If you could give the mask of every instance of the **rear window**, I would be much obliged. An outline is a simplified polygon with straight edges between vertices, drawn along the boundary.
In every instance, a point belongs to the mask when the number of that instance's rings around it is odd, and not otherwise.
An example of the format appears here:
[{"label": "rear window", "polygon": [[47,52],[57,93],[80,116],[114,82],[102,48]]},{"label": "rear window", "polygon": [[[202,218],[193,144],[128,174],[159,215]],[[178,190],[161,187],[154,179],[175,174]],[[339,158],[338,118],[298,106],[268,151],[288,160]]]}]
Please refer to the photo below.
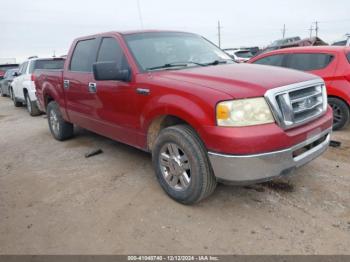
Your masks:
[{"label": "rear window", "polygon": [[83,40],[78,42],[74,50],[70,65],[70,69],[71,71],[84,72],[92,72],[92,66],[96,59],[97,45],[96,39],[90,39],[88,40]]},{"label": "rear window", "polygon": [[250,51],[240,51],[236,52],[236,55],[241,58],[249,58],[253,57],[253,56]]},{"label": "rear window", "polygon": [[329,54],[290,54],[288,60],[287,67],[290,68],[305,71],[319,70],[324,68],[328,66],[332,60],[333,56]]},{"label": "rear window", "polygon": [[39,69],[45,69],[50,70],[63,69],[64,64],[64,60],[62,59],[55,60],[51,59],[49,60],[37,60],[32,62],[30,66],[29,73],[32,73],[34,70]]},{"label": "rear window", "polygon": [[268,65],[275,66],[282,66],[285,55],[281,55],[282,54],[278,55],[273,55],[265,57],[254,62],[254,64]]}]

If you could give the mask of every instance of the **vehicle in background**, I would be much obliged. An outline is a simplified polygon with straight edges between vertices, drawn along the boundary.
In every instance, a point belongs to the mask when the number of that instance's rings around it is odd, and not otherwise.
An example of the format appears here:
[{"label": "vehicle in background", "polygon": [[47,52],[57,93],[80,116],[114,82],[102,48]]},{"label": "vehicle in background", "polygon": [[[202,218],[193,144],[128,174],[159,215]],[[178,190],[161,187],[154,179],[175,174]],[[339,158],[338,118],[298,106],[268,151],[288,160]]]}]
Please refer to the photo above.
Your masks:
[{"label": "vehicle in background", "polygon": [[328,96],[328,102],[333,109],[334,119],[333,127],[335,131],[341,129],[349,122],[350,94],[350,47],[323,46],[325,47],[301,47],[297,48],[283,49],[259,55],[250,60],[249,63],[267,65],[278,66],[305,71],[315,74],[323,78],[326,84]]},{"label": "vehicle in background", "polygon": [[293,38],[289,38],[278,40],[274,42],[269,46],[262,50],[259,54],[281,49],[294,47],[313,46],[324,46],[329,45],[321,39],[317,37],[306,38],[304,39],[300,39],[300,37],[291,37]]},{"label": "vehicle in background", "polygon": [[243,49],[225,49],[223,50],[233,58],[235,62],[242,63],[248,61],[251,57],[252,59],[253,55],[249,50]]},{"label": "vehicle in background", "polygon": [[15,69],[11,69],[7,70],[5,74],[3,79],[1,80],[0,81],[0,96],[10,96],[10,92],[9,89],[12,82],[15,76],[15,73],[19,71],[18,70],[17,68]]},{"label": "vehicle in background", "polygon": [[3,79],[4,76],[7,70],[12,69],[18,68],[19,65],[17,64],[0,64],[0,80]]},{"label": "vehicle in background", "polygon": [[332,46],[350,46],[350,34],[346,34],[344,38],[333,43],[332,42]]},{"label": "vehicle in background", "polygon": [[[165,192],[175,200],[185,204],[195,203],[209,196],[215,189],[217,182],[228,182],[238,184],[254,184],[287,174],[322,154],[328,147],[332,125],[332,109],[328,107],[324,81],[317,76],[298,71],[272,67],[234,63],[226,53],[202,37],[191,33],[156,31],[123,32],[112,32],[79,38],[73,42],[63,70],[38,70],[34,71],[37,94],[40,108],[47,113],[49,129],[54,138],[60,141],[71,138],[74,133],[74,124],[94,132],[152,153],[153,166],[158,180]],[[309,99],[309,94],[315,94],[314,99]]]},{"label": "vehicle in background", "polygon": [[15,106],[17,107],[25,105],[30,115],[33,116],[39,115],[41,113],[38,107],[34,81],[35,79],[33,72],[38,69],[45,69],[58,70],[63,68],[64,62],[64,58],[42,58],[32,57],[28,59],[28,60],[21,64],[18,71],[15,75],[16,77],[11,84],[10,89],[10,95],[13,100]]}]

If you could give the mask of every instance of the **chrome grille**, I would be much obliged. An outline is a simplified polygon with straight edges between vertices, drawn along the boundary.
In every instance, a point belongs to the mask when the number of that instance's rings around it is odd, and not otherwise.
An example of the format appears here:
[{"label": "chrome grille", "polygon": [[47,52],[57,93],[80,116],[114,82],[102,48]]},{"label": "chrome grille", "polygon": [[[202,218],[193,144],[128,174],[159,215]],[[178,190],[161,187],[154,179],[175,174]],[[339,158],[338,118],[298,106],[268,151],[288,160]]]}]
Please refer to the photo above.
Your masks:
[{"label": "chrome grille", "polygon": [[315,80],[304,82],[272,89],[267,92],[265,96],[271,107],[275,117],[280,126],[285,129],[289,129],[309,122],[319,117],[325,113],[327,109],[327,95],[325,85],[323,81],[319,79]]}]

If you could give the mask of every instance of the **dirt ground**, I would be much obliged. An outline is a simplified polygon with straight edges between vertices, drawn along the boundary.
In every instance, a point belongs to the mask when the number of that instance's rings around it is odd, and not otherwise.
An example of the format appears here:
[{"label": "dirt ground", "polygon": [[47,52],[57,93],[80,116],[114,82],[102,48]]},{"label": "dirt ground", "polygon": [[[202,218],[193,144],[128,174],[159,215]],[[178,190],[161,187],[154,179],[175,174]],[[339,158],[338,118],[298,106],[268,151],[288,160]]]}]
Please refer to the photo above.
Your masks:
[{"label": "dirt ground", "polygon": [[[64,142],[57,142],[51,137],[45,116],[30,117],[24,108],[15,108],[9,98],[0,98],[0,254],[233,254],[350,254],[350,128],[333,134],[333,139],[343,142],[341,148],[330,148],[326,154],[299,170],[286,181],[247,187],[237,187],[220,185],[210,198],[194,206],[183,206],[168,198],[157,182],[151,166],[151,158],[149,154],[78,128],[75,139]],[[85,153],[100,147],[105,153],[88,159],[84,158]]]}]

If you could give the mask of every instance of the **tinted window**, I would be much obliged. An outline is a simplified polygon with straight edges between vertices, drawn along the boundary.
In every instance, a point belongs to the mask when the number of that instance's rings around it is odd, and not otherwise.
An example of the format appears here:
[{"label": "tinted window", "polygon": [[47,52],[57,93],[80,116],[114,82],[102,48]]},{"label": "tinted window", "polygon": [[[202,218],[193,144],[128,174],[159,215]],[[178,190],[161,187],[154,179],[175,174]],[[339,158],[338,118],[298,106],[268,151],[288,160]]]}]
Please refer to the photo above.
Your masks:
[{"label": "tinted window", "polygon": [[253,56],[250,51],[239,51],[235,53],[236,55],[237,56],[241,58],[249,58],[253,57]]},{"label": "tinted window", "polygon": [[64,60],[60,59],[56,60],[51,59],[49,60],[37,60],[31,63],[29,71],[29,73],[31,73],[36,69],[47,69],[51,70],[58,69],[63,69],[64,64]]},{"label": "tinted window", "polygon": [[276,66],[282,66],[285,55],[271,55],[258,60],[253,63],[256,64],[267,65]]},{"label": "tinted window", "polygon": [[20,73],[23,74],[27,73],[26,72],[27,66],[28,66],[28,62],[26,62],[22,64],[20,69]]},{"label": "tinted window", "polygon": [[326,67],[332,60],[333,56],[328,54],[290,54],[288,59],[288,63],[286,67],[304,71],[318,70]]},{"label": "tinted window", "polygon": [[79,41],[76,46],[72,57],[70,65],[70,70],[72,71],[87,72],[92,72],[92,65],[95,61],[96,55],[96,40],[94,39],[89,39],[91,40],[87,40]]},{"label": "tinted window", "polygon": [[99,52],[97,61],[100,62],[104,61],[105,62],[109,61],[111,62],[112,61],[116,63],[120,69],[124,69],[128,68],[127,61],[122,49],[121,48],[118,42],[113,38],[103,38]]}]

